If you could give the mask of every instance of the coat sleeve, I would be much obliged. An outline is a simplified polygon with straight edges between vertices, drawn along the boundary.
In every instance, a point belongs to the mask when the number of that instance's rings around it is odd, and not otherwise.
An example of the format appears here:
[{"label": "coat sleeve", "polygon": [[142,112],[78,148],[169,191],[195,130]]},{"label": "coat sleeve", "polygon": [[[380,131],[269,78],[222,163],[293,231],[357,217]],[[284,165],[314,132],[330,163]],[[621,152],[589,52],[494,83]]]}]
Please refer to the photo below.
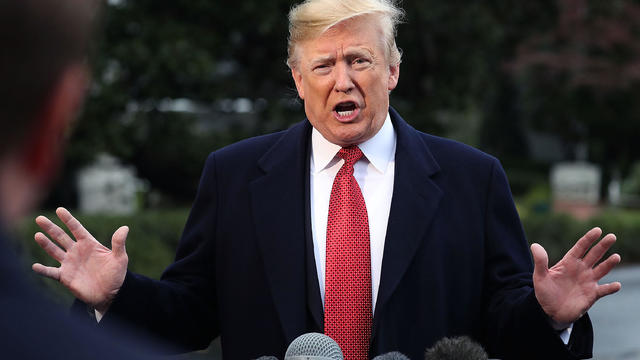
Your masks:
[{"label": "coat sleeve", "polygon": [[198,192],[176,252],[175,262],[165,270],[160,280],[154,280],[128,271],[122,287],[101,322],[105,327],[110,324],[123,322],[149,334],[176,347],[178,351],[191,351],[207,347],[218,334],[218,321],[216,301],[215,270],[214,266],[217,201],[217,187],[215,154],[211,154],[207,160],[200,182]]},{"label": "coat sleeve", "polygon": [[485,302],[487,311],[485,315],[486,335],[485,343],[491,356],[503,359],[574,359],[591,358],[593,335],[591,324],[587,314],[575,323],[569,344],[565,345],[550,324],[546,315],[538,303],[534,293],[532,277],[533,264],[520,220],[516,211],[506,176],[498,161],[494,159],[487,193],[485,226],[486,232]]}]

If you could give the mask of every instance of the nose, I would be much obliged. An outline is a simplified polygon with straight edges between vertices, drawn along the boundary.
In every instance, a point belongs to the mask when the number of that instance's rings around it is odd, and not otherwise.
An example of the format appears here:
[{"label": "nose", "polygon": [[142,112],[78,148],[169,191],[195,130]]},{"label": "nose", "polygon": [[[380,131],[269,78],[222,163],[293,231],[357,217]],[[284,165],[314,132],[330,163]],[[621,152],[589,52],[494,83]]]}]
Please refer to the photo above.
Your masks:
[{"label": "nose", "polygon": [[343,63],[338,63],[335,67],[335,80],[334,89],[336,92],[340,92],[349,93],[355,86],[354,81],[350,67]]}]

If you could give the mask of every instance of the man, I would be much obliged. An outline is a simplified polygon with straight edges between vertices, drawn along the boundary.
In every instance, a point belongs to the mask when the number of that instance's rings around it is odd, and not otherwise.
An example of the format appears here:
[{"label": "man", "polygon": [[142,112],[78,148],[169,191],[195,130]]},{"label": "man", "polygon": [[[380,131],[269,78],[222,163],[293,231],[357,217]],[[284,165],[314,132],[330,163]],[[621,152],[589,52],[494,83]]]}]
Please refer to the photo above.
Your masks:
[{"label": "man", "polygon": [[[538,244],[532,247],[536,265],[533,277],[531,260],[503,170],[494,158],[459,143],[423,134],[410,127],[389,105],[389,92],[398,84],[400,57],[393,34],[401,13],[389,0],[309,0],[290,10],[289,64],[299,96],[303,99],[307,119],[288,130],[243,141],[212,153],[207,160],[197,195],[174,261],[158,282],[126,271],[125,229],[117,230],[112,241],[112,251],[102,246],[62,207],[56,212],[75,236],[75,241],[43,216],[35,221],[66,250],[49,253],[63,264],[59,268],[34,265],[34,271],[58,280],[103,316],[103,324],[122,318],[187,349],[205,348],[214,337],[220,334],[225,358],[246,359],[266,355],[282,356],[288,344],[302,332],[323,331],[337,340],[348,359],[361,359],[396,350],[416,359],[423,357],[424,350],[444,336],[468,335],[481,342],[493,358],[582,358],[591,356],[592,332],[586,311],[599,297],[618,291],[620,283],[597,285],[597,281],[621,260],[616,254],[594,267],[616,238],[608,234],[587,253],[587,248],[601,236],[599,228],[589,231],[558,265],[548,270],[546,253]],[[46,249],[55,245],[42,233],[35,239]]]},{"label": "man", "polygon": [[44,300],[44,295],[37,292],[28,281],[14,248],[15,244],[8,236],[9,228],[19,222],[38,202],[45,193],[61,159],[65,134],[81,105],[88,85],[87,50],[98,5],[96,1],[82,0],[0,0],[0,126],[0,288],[0,359],[136,359],[147,358],[143,353],[130,353],[125,347],[139,347],[131,342],[116,341],[107,333],[98,333],[94,327],[87,327],[68,316],[68,312]]}]

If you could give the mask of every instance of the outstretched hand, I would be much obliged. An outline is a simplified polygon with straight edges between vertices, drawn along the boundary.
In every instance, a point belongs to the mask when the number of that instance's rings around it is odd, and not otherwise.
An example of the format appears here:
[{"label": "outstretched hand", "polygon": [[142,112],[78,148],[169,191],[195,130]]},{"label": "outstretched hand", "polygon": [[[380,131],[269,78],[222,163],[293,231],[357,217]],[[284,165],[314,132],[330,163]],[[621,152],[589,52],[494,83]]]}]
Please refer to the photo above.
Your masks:
[{"label": "outstretched hand", "polygon": [[37,216],[36,222],[44,232],[48,234],[60,247],[55,244],[44,234],[40,232],[35,234],[35,241],[54,259],[60,263],[60,267],[50,267],[37,263],[31,267],[38,274],[57,280],[70,290],[74,296],[102,312],[106,311],[123,283],[126,274],[128,259],[125,249],[125,242],[129,229],[125,225],[116,230],[112,237],[112,251],[99,243],[70,212],[63,208],[57,208],[56,213],[75,238],[75,241],[63,230],[44,216]]},{"label": "outstretched hand", "polygon": [[613,254],[596,266],[596,264],[616,241],[615,235],[609,233],[590,249],[591,245],[599,239],[603,231],[598,227],[592,229],[581,238],[577,242],[558,263],[548,269],[548,256],[543,247],[538,244],[532,244],[531,249],[535,265],[533,277],[535,294],[538,301],[547,315],[561,328],[566,327],[580,318],[600,298],[617,292],[621,287],[621,283],[615,282],[601,285],[597,282],[621,261],[619,254]]}]

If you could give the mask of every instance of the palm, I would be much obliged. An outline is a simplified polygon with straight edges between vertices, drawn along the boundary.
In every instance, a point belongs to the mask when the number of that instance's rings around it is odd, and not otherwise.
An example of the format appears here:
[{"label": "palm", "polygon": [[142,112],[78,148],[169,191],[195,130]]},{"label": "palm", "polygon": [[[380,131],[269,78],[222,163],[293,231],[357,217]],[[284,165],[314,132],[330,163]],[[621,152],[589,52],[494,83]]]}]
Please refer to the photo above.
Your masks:
[{"label": "palm", "polygon": [[596,264],[613,244],[616,239],[613,234],[609,234],[589,250],[590,246],[603,234],[599,228],[594,228],[582,237],[570,251],[552,268],[548,268],[548,257],[545,250],[539,244],[533,244],[531,248],[535,263],[535,268],[533,278],[536,297],[545,312],[557,323],[567,325],[579,319],[599,298],[614,293],[620,289],[620,283],[614,283],[601,285],[597,282],[621,261],[619,255],[615,254],[596,266]]},{"label": "palm", "polygon": [[123,283],[128,261],[124,246],[128,228],[122,227],[115,232],[112,241],[113,251],[102,245],[65,209],[59,208],[57,214],[75,237],[75,241],[68,236],[65,232],[45,217],[41,216],[35,219],[39,226],[63,248],[58,247],[42,233],[37,233],[35,239],[44,250],[61,264],[59,268],[51,267],[46,267],[40,264],[34,264],[33,270],[43,275],[58,280],[73,293],[76,297],[100,310],[105,310]]},{"label": "palm", "polygon": [[126,268],[126,261],[123,265],[121,259],[115,258],[110,250],[91,238],[92,241],[85,241],[76,243],[67,253],[65,260],[60,267],[60,282],[71,290],[76,297],[80,298],[89,303],[94,304],[100,303],[104,293],[115,295],[120,286],[122,281],[118,281],[120,270],[123,266]]}]

